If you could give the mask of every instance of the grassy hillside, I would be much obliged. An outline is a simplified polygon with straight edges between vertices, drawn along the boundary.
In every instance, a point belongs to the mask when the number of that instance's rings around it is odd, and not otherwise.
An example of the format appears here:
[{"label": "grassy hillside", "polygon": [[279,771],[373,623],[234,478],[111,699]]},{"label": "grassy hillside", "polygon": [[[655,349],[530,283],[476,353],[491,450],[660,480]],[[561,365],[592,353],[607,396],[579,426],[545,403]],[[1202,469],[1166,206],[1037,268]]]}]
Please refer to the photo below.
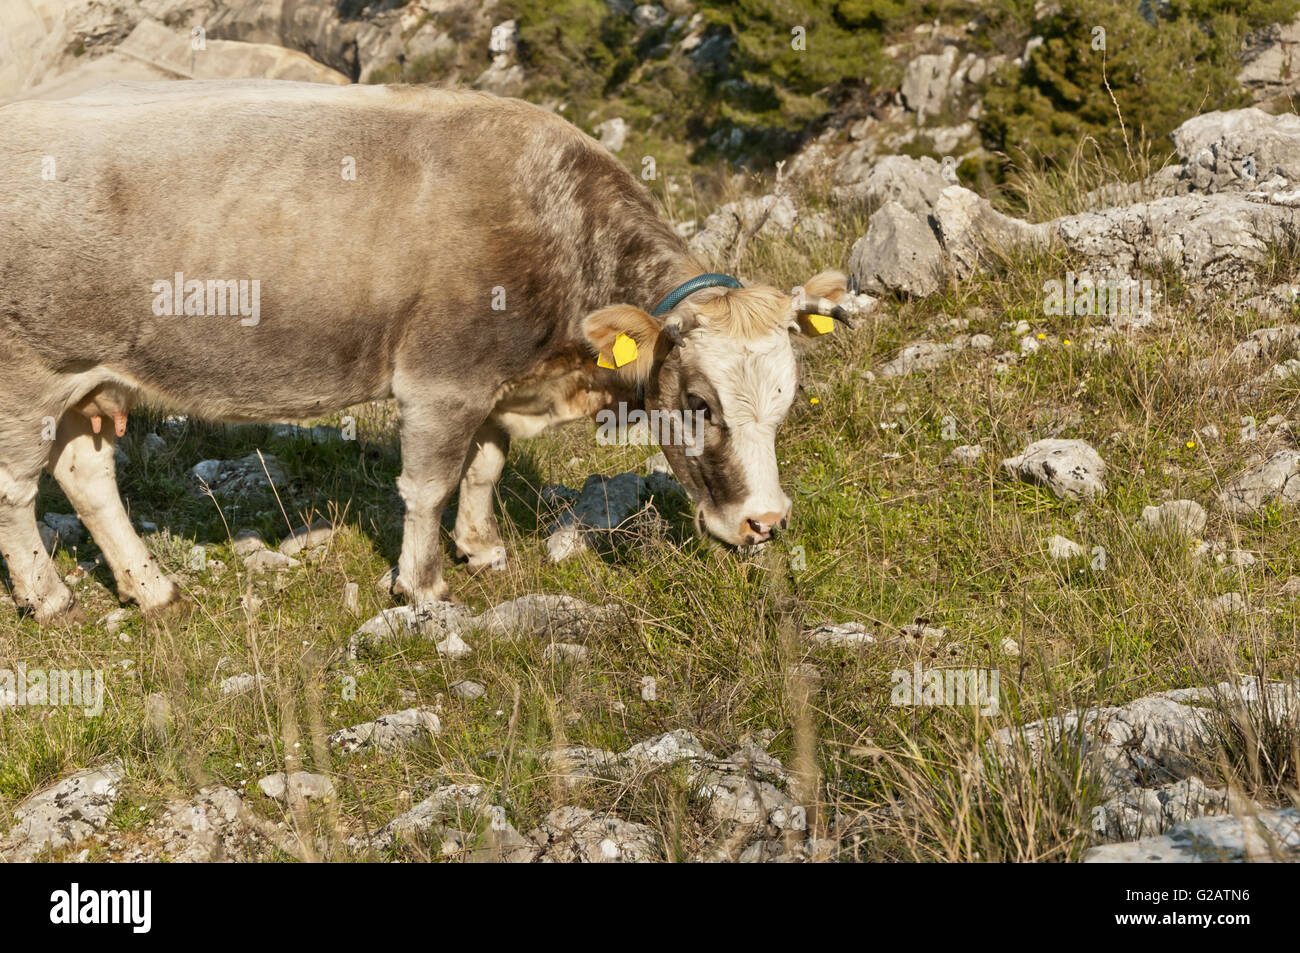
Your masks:
[{"label": "grassy hillside", "polygon": [[[512,561],[507,572],[474,577],[451,567],[452,590],[477,610],[527,592],[560,592],[619,607],[624,621],[587,640],[592,658],[580,666],[546,661],[544,644],[463,633],[474,654],[451,662],[421,638],[398,638],[353,661],[346,646],[361,620],[392,604],[372,583],[396,559],[401,529],[396,432],[387,407],[359,408],[361,441],[320,446],[273,440],[265,428],[188,425],[146,462],[139,444],[159,418],[133,415],[121,482],[133,516],[160,526],[148,542],[185,584],[190,614],[148,622],[133,612],[115,635],[98,621],[117,606],[103,567],[76,586],[86,622],[43,629],[0,604],[0,664],[107,669],[108,704],[98,720],[64,709],[0,710],[0,829],[17,801],[72,769],[112,756],[125,759],[129,778],[109,828],[128,840],[172,798],[216,781],[233,787],[295,839],[301,856],[345,857],[344,838],[380,826],[438,783],[479,782],[525,831],[559,803],[595,805],[655,826],[667,859],[694,858],[724,838],[674,767],[628,782],[561,778],[543,756],[571,743],[618,750],[657,733],[685,727],[719,753],[765,731],[817,833],[837,819],[863,835],[845,858],[924,860],[1071,860],[1087,846],[1096,786],[1068,745],[976,784],[990,731],[1083,704],[1120,703],[1151,691],[1297,670],[1299,605],[1282,587],[1300,557],[1300,518],[1289,508],[1239,523],[1214,510],[1205,537],[1258,555],[1248,569],[1195,558],[1194,543],[1157,540],[1134,528],[1143,506],[1179,496],[1205,501],[1251,458],[1287,442],[1281,426],[1244,441],[1241,417],[1297,419],[1300,386],[1283,380],[1248,402],[1232,395],[1244,372],[1188,373],[1193,359],[1222,357],[1259,319],[1228,300],[1196,298],[1158,276],[1158,325],[1091,348],[1090,319],[1042,316],[1041,287],[1075,263],[1031,255],[926,303],[886,303],[854,332],[829,336],[804,356],[800,397],[777,443],[786,487],[795,502],[791,533],[754,556],[741,556],[692,535],[685,500],[669,497],[610,553],[547,563],[541,486],[640,468],[646,448],[597,446],[589,425],[514,446],[498,496]],[[1070,503],[1001,475],[998,460],[1049,434],[1084,438],[1108,463],[1110,494],[1095,503]],[[999,669],[1003,709],[986,718],[967,708],[903,708],[890,704],[890,672],[916,663]],[[863,376],[912,339],[980,332],[1013,349],[1022,318],[1044,345],[1004,374],[971,351],[935,372],[888,380]],[[823,267],[841,265],[866,220],[861,209],[840,207],[831,238],[755,239],[739,272],[790,285]],[[191,493],[185,471],[200,459],[238,456],[259,448],[279,455],[289,476],[277,495],[237,509]],[[229,546],[236,529],[256,527],[272,542],[315,515],[330,515],[345,527],[320,558],[284,575],[249,578]],[[412,705],[437,706],[445,729],[432,746],[388,755],[332,756],[327,732]],[[322,771],[336,780],[338,800],[297,814],[255,790],[258,777],[281,769]],[[826,620],[863,622],[878,640],[865,648],[816,648],[801,633]],[[1268,780],[1226,748],[1202,776],[1261,794]],[[1045,540],[1058,532],[1084,545],[1089,556],[1062,564],[1047,557]],[[265,677],[251,695],[222,697],[216,681],[240,671]],[[419,837],[394,848],[390,856],[436,860],[440,845]],[[971,469],[944,463],[955,444],[980,444],[984,457]],[[1225,621],[1207,600],[1241,592],[1247,609]],[[487,686],[478,701],[455,699],[448,686],[466,678]],[[40,510],[70,512],[56,485],[45,483]],[[57,557],[66,572],[96,551],[89,543]],[[165,698],[167,730],[150,729],[153,694]],[[346,583],[360,584],[360,617],[344,609]],[[208,568],[189,569],[193,544],[208,546]],[[1294,278],[1293,262],[1280,260],[1272,280]],[[646,675],[657,683],[653,702],[640,695]]]}]

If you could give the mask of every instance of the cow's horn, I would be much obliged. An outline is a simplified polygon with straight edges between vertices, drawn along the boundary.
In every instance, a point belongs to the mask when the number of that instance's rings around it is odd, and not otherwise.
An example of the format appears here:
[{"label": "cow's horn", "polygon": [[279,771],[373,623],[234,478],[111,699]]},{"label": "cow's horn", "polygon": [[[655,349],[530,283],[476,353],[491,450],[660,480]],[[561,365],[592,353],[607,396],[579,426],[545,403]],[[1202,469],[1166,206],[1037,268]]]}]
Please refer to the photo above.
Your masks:
[{"label": "cow's horn", "polygon": [[799,300],[795,306],[800,314],[821,314],[829,316],[852,330],[855,326],[848,312],[842,307],[823,297],[811,297],[801,292]]}]

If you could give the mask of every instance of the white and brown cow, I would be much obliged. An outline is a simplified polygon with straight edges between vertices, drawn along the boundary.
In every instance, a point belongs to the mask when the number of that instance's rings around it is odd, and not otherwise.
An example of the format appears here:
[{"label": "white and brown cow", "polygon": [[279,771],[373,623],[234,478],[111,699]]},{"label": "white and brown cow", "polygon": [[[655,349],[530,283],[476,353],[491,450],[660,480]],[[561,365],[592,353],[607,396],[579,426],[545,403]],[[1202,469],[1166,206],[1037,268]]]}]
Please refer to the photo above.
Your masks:
[{"label": "white and brown cow", "polygon": [[[398,484],[406,509],[397,587],[414,601],[445,598],[438,535],[441,511],[458,485],[461,493],[453,540],[474,569],[496,562],[502,550],[492,501],[510,441],[624,402],[653,410],[700,412],[707,420],[697,452],[663,448],[709,532],[732,545],[764,541],[789,518],[790,501],[779,485],[774,439],[796,393],[795,338],[823,325],[812,312],[840,312],[844,276],[825,272],[795,296],[770,287],[728,287],[703,273],[636,179],[595,142],[558,117],[522,102],[474,93],[403,87],[336,87],[250,81],[114,85],[62,102],[23,102],[0,108],[0,542],[16,597],[40,619],[55,618],[74,602],[39,541],[34,504],[41,469],[50,468],[109,561],[121,596],[154,611],[175,599],[176,589],[129,524],[115,481],[113,445],[132,403],[146,401],[215,420],[241,421],[300,419],[391,396],[400,409],[403,468]],[[257,313],[237,307],[239,283],[257,282]]]}]

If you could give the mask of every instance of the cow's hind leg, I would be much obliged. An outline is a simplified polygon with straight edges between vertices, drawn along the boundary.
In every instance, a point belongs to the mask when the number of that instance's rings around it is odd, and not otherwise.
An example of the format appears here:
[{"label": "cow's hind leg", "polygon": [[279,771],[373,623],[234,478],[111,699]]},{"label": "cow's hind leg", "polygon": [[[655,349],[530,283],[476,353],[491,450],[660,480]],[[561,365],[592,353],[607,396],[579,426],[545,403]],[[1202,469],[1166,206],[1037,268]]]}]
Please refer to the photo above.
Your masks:
[{"label": "cow's hind leg", "polygon": [[116,579],[120,599],[136,601],[146,613],[158,610],[176,601],[179,592],[133,530],[122,502],[115,476],[114,441],[107,428],[99,435],[94,434],[89,420],[77,413],[67,413],[59,424],[56,443],[51,455],[51,470],[102,552]]},{"label": "cow's hind leg", "polygon": [[460,494],[454,536],[459,554],[467,559],[471,572],[486,568],[504,569],[506,553],[494,511],[494,490],[504,468],[509,448],[509,436],[497,425],[487,421],[475,435],[460,486]]},{"label": "cow's hind leg", "polygon": [[[31,609],[39,622],[47,622],[61,616],[73,607],[74,597],[60,577],[56,566],[45,550],[37,527],[35,502],[41,464],[21,465],[0,456],[0,553],[5,559],[18,604]],[[0,450],[6,449],[5,434],[0,434]]]}]

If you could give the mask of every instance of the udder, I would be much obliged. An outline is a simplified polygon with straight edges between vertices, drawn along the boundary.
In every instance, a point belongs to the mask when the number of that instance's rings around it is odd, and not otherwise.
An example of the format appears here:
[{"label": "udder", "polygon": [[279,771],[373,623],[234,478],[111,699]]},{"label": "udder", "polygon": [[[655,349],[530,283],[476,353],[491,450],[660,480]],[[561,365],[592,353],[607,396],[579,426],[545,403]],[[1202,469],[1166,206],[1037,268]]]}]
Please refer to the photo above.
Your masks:
[{"label": "udder", "polygon": [[113,418],[115,434],[119,437],[125,436],[129,406],[129,399],[126,393],[114,385],[107,384],[101,386],[93,391],[79,403],[73,406],[73,410],[89,418],[94,434],[101,433],[104,418]]}]

